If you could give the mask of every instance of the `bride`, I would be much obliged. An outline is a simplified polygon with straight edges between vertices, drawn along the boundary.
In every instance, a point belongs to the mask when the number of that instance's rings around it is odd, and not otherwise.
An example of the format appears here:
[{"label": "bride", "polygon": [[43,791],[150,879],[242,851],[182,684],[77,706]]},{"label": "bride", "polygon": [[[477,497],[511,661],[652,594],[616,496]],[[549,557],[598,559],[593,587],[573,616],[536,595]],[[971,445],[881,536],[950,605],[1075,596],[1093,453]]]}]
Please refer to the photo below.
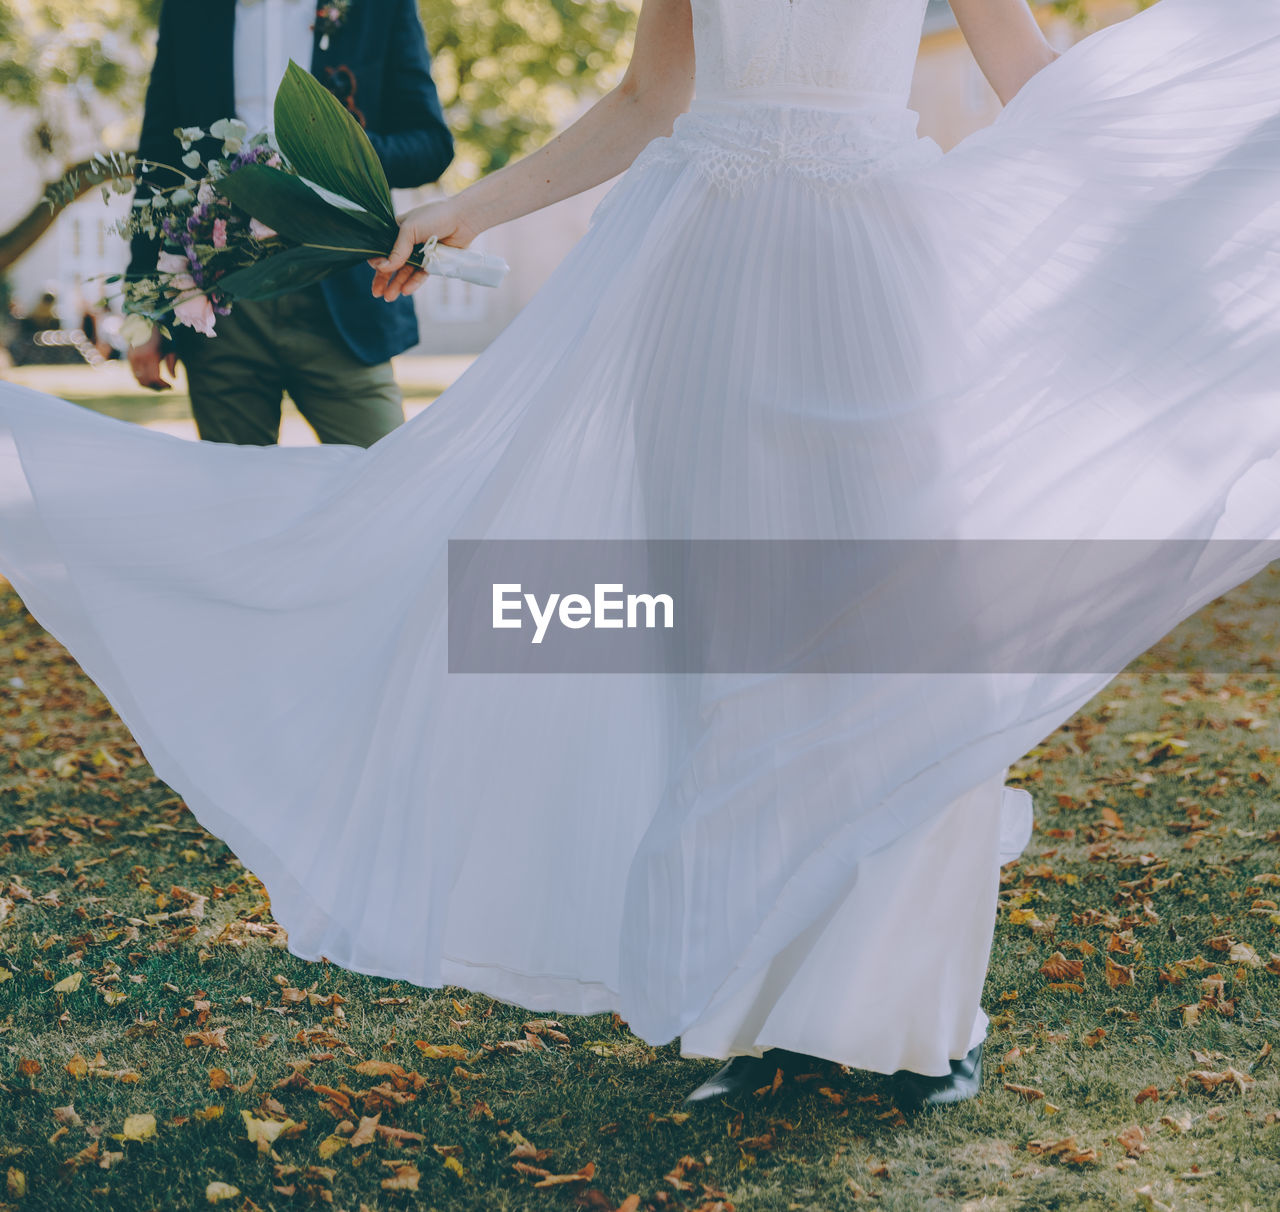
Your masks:
[{"label": "bride", "polygon": [[[647,1041],[727,1061],[689,1100],[743,1093],[819,1058],[897,1076],[902,1105],[944,1104],[977,1093],[986,1020],[980,1005],[1001,866],[1029,841],[1030,797],[1003,784],[1008,767],[1177,622],[1270,562],[1280,535],[1280,15],[1268,0],[1168,0],[1055,56],[1021,0],[952,0],[961,27],[1005,108],[997,121],[944,156],[905,106],[926,0],[646,0],[624,82],[546,147],[454,196],[411,211],[373,286],[386,299],[421,286],[404,255],[426,236],[463,246],[483,230],[619,175],[583,237],[529,305],[433,406],[372,446],[256,447],[186,442],[0,384],[0,572],[107,695],[157,771],[263,881],[295,954],[434,987],[452,983],[540,1011],[617,1012]],[[674,545],[704,610],[689,664],[642,672],[566,625],[546,661],[488,624],[483,590],[524,581],[572,592],[651,540]],[[839,629],[858,638],[857,660],[828,642]]]}]

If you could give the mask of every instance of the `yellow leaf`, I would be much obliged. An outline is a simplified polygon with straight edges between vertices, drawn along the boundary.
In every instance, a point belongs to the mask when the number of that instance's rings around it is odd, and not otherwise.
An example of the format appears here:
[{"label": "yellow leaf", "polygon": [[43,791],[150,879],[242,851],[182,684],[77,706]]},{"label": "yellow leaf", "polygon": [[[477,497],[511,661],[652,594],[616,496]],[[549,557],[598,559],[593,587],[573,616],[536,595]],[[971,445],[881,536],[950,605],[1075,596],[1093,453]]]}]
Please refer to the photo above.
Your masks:
[{"label": "yellow leaf", "polygon": [[16,1199],[23,1199],[27,1192],[27,1183],[25,1173],[15,1168],[9,1168],[7,1174],[7,1191],[9,1196]]},{"label": "yellow leaf", "polygon": [[444,1168],[451,1171],[460,1179],[466,1179],[466,1174],[465,1169],[459,1160],[454,1156],[449,1156],[444,1159]]},{"label": "yellow leaf", "polygon": [[319,1155],[322,1160],[327,1160],[332,1157],[349,1143],[347,1139],[337,1135],[332,1134],[322,1140],[318,1148]]},{"label": "yellow leaf", "polygon": [[260,1120],[254,1117],[248,1110],[240,1112],[246,1127],[249,1140],[257,1144],[260,1155],[269,1153],[272,1144],[284,1130],[296,1126],[294,1121],[288,1119],[284,1121]]},{"label": "yellow leaf", "polygon": [[88,1071],[88,1063],[83,1056],[76,1054],[65,1066],[67,1072],[73,1076],[78,1078],[86,1075]]},{"label": "yellow leaf", "polygon": [[227,1183],[214,1181],[208,1184],[206,1188],[206,1199],[211,1204],[216,1204],[228,1200],[234,1199],[240,1196],[240,1189]]},{"label": "yellow leaf", "polygon": [[101,992],[104,999],[108,1005],[116,1005],[121,1003],[126,1000],[128,996],[127,992],[120,990],[103,988]]},{"label": "yellow leaf", "polygon": [[53,992],[64,993],[77,991],[83,979],[83,972],[76,972],[56,983],[53,987]]},{"label": "yellow leaf", "polygon": [[221,1105],[212,1105],[202,1109],[198,1109],[193,1112],[194,1117],[201,1121],[207,1122],[221,1117],[225,1108]]},{"label": "yellow leaf", "polygon": [[8,968],[0,967],[0,984],[12,978],[13,974]]},{"label": "yellow leaf", "polygon": [[155,1117],[147,1112],[126,1117],[122,1134],[124,1139],[139,1141],[155,1136],[157,1127]]},{"label": "yellow leaf", "polygon": [[426,1058],[446,1058],[460,1060],[467,1060],[469,1056],[468,1052],[463,1046],[450,1044],[446,1045],[436,1045],[423,1041],[415,1041],[415,1045]]}]

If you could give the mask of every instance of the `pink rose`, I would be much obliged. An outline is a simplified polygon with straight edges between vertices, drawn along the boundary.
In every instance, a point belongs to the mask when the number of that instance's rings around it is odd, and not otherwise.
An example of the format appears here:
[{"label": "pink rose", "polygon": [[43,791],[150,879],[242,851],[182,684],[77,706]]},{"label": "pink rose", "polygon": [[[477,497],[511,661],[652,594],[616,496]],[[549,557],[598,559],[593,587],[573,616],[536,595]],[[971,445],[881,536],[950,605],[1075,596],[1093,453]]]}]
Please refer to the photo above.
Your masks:
[{"label": "pink rose", "polygon": [[227,246],[226,220],[219,218],[214,221],[212,236],[212,242],[215,249],[223,249]]},{"label": "pink rose", "polygon": [[176,322],[189,326],[209,337],[215,336],[215,314],[212,303],[205,294],[194,294],[184,299],[175,306],[174,315]]},{"label": "pink rose", "polygon": [[171,275],[189,273],[190,268],[188,260],[185,255],[177,254],[166,251],[160,251],[157,258],[157,268],[162,274]]},{"label": "pink rose", "polygon": [[179,293],[196,289],[196,283],[190,271],[189,262],[185,256],[160,251],[157,260],[157,268],[168,288]]},{"label": "pink rose", "polygon": [[249,226],[252,237],[261,241],[267,240],[277,236],[277,232],[256,219],[251,218]]}]

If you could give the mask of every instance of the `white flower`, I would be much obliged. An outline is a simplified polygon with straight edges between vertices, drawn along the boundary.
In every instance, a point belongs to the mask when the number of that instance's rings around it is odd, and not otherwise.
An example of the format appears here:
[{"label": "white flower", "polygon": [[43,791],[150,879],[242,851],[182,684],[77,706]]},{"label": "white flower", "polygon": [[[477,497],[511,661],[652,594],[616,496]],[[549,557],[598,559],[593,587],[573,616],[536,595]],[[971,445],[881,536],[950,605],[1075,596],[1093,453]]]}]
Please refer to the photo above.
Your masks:
[{"label": "white flower", "polygon": [[175,128],[174,134],[181,142],[182,147],[184,151],[188,150],[193,142],[205,137],[205,133],[202,128],[198,127]]},{"label": "white flower", "polygon": [[151,337],[153,326],[149,320],[142,316],[135,313],[129,313],[125,317],[121,326],[120,333],[129,346],[135,348],[145,344]]},{"label": "white flower", "polygon": [[209,205],[215,200],[216,196],[214,189],[206,180],[199,185],[197,192],[197,199],[200,204]]},{"label": "white flower", "polygon": [[194,198],[194,194],[188,188],[180,188],[171,195],[171,200],[174,205],[181,206],[190,204]]},{"label": "white flower", "polygon": [[215,138],[222,140],[222,155],[233,155],[240,151],[244,140],[248,133],[247,124],[237,119],[227,119],[223,118],[213,123],[210,128],[210,134]]},{"label": "white flower", "polygon": [[183,165],[191,169],[197,169],[201,164],[201,157],[200,152],[196,149],[192,149],[180,159]]}]

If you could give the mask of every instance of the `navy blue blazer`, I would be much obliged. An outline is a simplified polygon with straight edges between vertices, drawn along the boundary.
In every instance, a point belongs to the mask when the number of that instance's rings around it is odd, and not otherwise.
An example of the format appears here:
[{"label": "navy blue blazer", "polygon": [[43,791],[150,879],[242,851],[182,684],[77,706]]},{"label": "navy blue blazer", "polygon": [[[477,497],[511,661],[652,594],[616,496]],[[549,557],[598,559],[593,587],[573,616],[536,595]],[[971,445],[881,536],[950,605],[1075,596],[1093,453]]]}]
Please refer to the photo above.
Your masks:
[{"label": "navy blue blazer", "polygon": [[[415,0],[352,0],[340,27],[330,32],[325,50],[318,30],[313,46],[312,72],[360,120],[382,162],[392,188],[409,188],[437,180],[451,162],[455,150],[430,72],[430,60]],[[156,59],[147,91],[138,158],[178,166],[182,153],[174,128],[199,126],[205,130],[219,118],[235,116],[233,66],[234,0],[166,0],[161,11]],[[336,327],[353,354],[366,365],[381,362],[417,343],[418,331],[412,300],[403,296],[390,304],[371,295],[372,269],[363,263],[333,275],[321,285]],[[129,273],[146,273],[154,268],[159,245],[141,235],[133,240]],[[220,144],[210,139],[200,150],[216,157]]]}]

